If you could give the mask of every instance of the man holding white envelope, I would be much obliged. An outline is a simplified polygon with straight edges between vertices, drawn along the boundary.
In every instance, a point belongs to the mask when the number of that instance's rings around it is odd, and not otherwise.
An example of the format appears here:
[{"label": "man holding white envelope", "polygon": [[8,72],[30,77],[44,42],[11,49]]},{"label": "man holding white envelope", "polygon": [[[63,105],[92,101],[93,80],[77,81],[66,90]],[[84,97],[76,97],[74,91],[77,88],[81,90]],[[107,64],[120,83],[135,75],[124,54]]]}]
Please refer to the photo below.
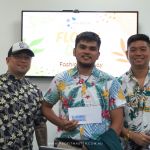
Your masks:
[{"label": "man holding white envelope", "polygon": [[[109,127],[116,134],[117,140],[123,126],[123,107],[126,102],[124,98],[123,92],[116,78],[112,76],[97,69],[94,64],[100,55],[99,49],[101,44],[101,41],[98,35],[92,32],[83,32],[77,36],[75,43],[75,47],[73,51],[73,55],[75,56],[77,61],[77,65],[73,69],[67,70],[57,75],[51,82],[50,87],[45,95],[45,99],[42,105],[42,111],[45,116],[49,121],[58,126],[57,133],[57,138],[59,142],[57,147],[61,148],[76,149],[82,149],[82,144],[79,142],[92,140],[94,141],[98,139],[108,131]],[[59,110],[59,117],[55,114],[52,108],[58,101],[60,101]],[[90,143],[85,144],[89,149],[88,144],[90,145]]]}]

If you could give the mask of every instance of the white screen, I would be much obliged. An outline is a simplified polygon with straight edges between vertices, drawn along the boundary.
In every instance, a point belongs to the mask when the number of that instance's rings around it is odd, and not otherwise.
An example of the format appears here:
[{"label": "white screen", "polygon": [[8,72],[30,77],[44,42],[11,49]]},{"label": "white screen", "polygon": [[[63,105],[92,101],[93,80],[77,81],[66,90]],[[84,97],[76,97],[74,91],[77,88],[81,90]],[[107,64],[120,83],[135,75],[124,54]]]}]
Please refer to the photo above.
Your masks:
[{"label": "white screen", "polygon": [[96,33],[101,37],[100,55],[99,60],[97,60],[95,64],[97,68],[114,76],[117,77],[121,75],[130,68],[130,64],[126,58],[125,51],[127,49],[126,45],[128,37],[132,35],[137,33],[137,24],[138,12],[81,12],[77,13],[69,12],[32,12],[22,11],[22,40],[27,43],[35,54],[35,56],[32,60],[31,68],[27,75],[28,76],[41,76],[45,77],[50,76],[54,76],[59,73],[65,70],[72,68],[76,65],[76,59],[73,55],[73,49],[75,46],[75,39],[78,34],[85,31],[91,31]]}]

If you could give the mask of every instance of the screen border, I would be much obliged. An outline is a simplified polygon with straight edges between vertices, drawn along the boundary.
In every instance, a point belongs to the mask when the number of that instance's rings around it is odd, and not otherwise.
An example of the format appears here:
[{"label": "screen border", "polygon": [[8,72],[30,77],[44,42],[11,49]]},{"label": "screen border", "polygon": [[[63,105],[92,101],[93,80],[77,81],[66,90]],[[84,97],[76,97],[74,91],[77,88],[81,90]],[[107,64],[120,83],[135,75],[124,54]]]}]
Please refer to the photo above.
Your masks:
[{"label": "screen border", "polygon": [[[139,12],[137,11],[80,11],[77,9],[73,10],[69,10],[55,11],[40,10],[31,10],[33,11],[27,10],[22,10],[21,15],[21,41],[23,41],[23,13],[26,12],[60,12],[64,13],[68,12],[77,13],[136,13],[137,15],[137,31],[136,31],[138,35],[138,24]],[[27,78],[54,78],[54,76],[24,76]]]}]

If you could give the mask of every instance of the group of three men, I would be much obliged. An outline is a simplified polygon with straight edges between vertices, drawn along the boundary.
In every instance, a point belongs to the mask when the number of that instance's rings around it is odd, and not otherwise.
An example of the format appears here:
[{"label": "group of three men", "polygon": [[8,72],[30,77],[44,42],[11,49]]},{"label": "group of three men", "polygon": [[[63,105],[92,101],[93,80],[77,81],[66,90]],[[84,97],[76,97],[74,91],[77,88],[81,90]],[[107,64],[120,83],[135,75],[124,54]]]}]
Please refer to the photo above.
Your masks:
[{"label": "group of three men", "polygon": [[[143,34],[137,34],[132,36],[128,39],[126,55],[131,65],[131,69],[118,79],[99,70],[95,66],[95,61],[99,58],[100,54],[99,49],[100,49],[101,41],[98,35],[92,32],[83,32],[77,36],[73,53],[77,61],[77,65],[72,69],[63,72],[54,77],[47,92],[44,97],[44,101],[41,91],[36,86],[24,78],[25,75],[30,68],[31,60],[34,54],[28,46],[28,45],[23,42],[15,43],[9,51],[6,60],[8,66],[8,70],[6,74],[0,76],[0,149],[11,150],[32,150],[33,133],[35,129],[38,145],[47,145],[46,118],[58,127],[57,132],[57,147],[69,149],[82,149],[82,144],[84,140],[84,149],[111,149],[118,150],[122,149],[118,137],[122,136],[122,145],[124,150],[132,150],[139,148],[139,144],[143,150],[147,149],[150,142],[150,138],[147,134],[147,131],[150,130],[149,120],[150,104],[150,74],[149,70],[150,50],[150,44],[149,37]],[[83,107],[91,107],[94,109],[95,106],[100,106],[103,112],[97,112],[96,117],[102,116],[102,123],[84,124],[78,124],[78,120],[69,120],[68,108]],[[51,108],[60,100],[59,109],[59,116],[57,116]],[[89,144],[97,141],[96,145]]]}]

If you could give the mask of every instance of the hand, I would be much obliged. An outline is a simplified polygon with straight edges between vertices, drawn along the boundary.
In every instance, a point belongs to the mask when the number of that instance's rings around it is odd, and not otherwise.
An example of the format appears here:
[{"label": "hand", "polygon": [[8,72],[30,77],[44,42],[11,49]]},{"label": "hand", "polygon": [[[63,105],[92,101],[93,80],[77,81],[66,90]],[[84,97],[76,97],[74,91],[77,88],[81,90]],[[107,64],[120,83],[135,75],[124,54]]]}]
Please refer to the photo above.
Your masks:
[{"label": "hand", "polygon": [[[142,133],[135,133],[133,134],[133,132],[130,133],[131,135],[133,137],[130,139],[133,140],[137,144],[141,146],[144,146],[144,147],[150,144],[149,143],[150,143],[150,136],[146,135],[147,132],[142,132]],[[132,133],[132,134],[131,133]],[[133,135],[133,136],[132,135]]]},{"label": "hand", "polygon": [[88,149],[84,144],[83,146],[83,150],[88,150]]},{"label": "hand", "polygon": [[61,125],[60,128],[64,129],[62,130],[70,131],[75,130],[77,128],[78,124],[79,121],[74,119],[70,121],[69,122],[69,117],[67,117],[67,118],[61,121]]}]

